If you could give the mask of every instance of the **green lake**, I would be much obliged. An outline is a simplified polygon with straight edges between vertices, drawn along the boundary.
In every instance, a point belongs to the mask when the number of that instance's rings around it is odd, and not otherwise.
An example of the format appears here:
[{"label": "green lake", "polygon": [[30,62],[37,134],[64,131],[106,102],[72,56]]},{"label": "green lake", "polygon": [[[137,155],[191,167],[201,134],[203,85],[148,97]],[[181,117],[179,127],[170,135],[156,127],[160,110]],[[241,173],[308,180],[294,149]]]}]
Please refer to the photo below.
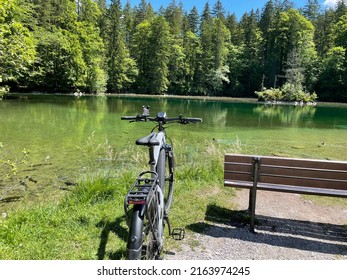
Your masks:
[{"label": "green lake", "polygon": [[[193,148],[197,144],[213,142],[223,145],[237,144],[243,153],[341,160],[347,160],[347,104],[320,104],[316,106],[264,105],[251,100],[243,101],[236,100],[186,99],[163,97],[115,96],[100,97],[84,96],[77,98],[73,96],[30,95],[19,98],[0,101],[0,206],[0,210],[9,206],[17,197],[16,193],[24,191],[33,196],[49,195],[53,197],[66,187],[74,184],[82,177],[105,169],[105,164],[117,158],[117,164],[125,165],[132,159],[122,158],[122,151],[133,147],[136,139],[149,133],[154,125],[150,123],[131,123],[119,120],[122,115],[134,115],[142,112],[142,105],[150,105],[152,115],[159,111],[166,111],[169,117],[181,114],[188,117],[202,117],[204,122],[186,126],[172,125],[167,128],[168,136],[176,143]],[[134,146],[135,157],[138,152]],[[7,201],[1,201],[8,196]],[[16,171],[11,164],[15,165]]]}]

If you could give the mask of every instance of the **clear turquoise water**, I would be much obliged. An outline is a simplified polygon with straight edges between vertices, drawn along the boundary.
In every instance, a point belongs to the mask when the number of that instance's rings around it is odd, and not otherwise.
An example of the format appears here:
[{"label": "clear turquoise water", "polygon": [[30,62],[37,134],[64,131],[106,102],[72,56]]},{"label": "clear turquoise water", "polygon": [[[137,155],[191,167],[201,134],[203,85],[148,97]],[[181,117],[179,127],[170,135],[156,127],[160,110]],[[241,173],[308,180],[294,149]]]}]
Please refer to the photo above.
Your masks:
[{"label": "clear turquoise water", "polygon": [[[166,111],[169,117],[180,115],[203,118],[203,123],[186,126],[172,125],[166,131],[175,143],[180,142],[193,146],[198,143],[217,142],[221,145],[239,143],[242,153],[347,160],[347,105],[320,104],[315,107],[306,107],[283,105],[274,106],[259,104],[255,102],[221,101],[129,96],[92,97],[84,96],[80,98],[68,96],[35,95],[19,99],[0,101],[0,159],[16,162],[21,171],[10,180],[5,178],[6,168],[2,165],[0,181],[0,196],[9,185],[19,186],[18,180],[25,178],[27,187],[35,190],[38,196],[49,189],[49,195],[55,190],[76,181],[82,175],[92,172],[93,168],[99,169],[102,164],[113,158],[122,156],[122,151],[131,147],[136,139],[149,133],[154,125],[150,123],[131,123],[119,120],[122,115],[135,115],[142,112],[142,105],[150,105],[152,115],[159,111]],[[20,163],[23,149],[31,152],[26,164]],[[27,180],[29,175],[36,183]],[[125,157],[122,162],[128,162]]]}]

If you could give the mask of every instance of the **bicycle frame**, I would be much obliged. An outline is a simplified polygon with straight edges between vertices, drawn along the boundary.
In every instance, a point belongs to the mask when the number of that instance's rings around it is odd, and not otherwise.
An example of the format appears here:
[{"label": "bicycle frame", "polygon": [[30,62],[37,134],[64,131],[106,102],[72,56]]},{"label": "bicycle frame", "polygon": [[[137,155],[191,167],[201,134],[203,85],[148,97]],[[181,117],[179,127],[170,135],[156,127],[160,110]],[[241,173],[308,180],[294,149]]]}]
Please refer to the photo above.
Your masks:
[{"label": "bicycle frame", "polygon": [[[158,133],[153,133],[136,141],[137,145],[144,145],[148,146],[149,152],[149,163],[150,171],[142,172],[125,198],[124,207],[129,227],[133,227],[137,229],[142,229],[143,224],[131,224],[131,222],[128,213],[129,204],[141,205],[140,216],[146,215],[147,219],[149,222],[149,230],[151,231],[156,243],[157,248],[159,252],[161,251],[163,246],[164,224],[164,211],[165,207],[164,202],[165,173],[165,169],[160,168],[160,161],[165,161],[166,152],[165,147],[165,131],[159,129]],[[134,240],[133,245],[129,250],[133,250],[135,254],[136,254],[141,244],[138,240]],[[149,174],[152,179],[144,178],[144,176]],[[156,145],[149,144],[151,140]],[[143,223],[143,220],[136,219]]]},{"label": "bicycle frame", "polygon": [[[146,253],[145,258],[154,258],[159,257],[163,247],[164,239],[164,227],[167,223],[170,236],[177,240],[182,240],[184,237],[184,229],[178,228],[171,231],[168,215],[173,195],[174,175],[174,158],[171,140],[170,144],[166,143],[166,138],[164,124],[176,122],[182,124],[201,122],[201,118],[185,118],[181,115],[168,119],[165,112],[159,112],[156,117],[150,117],[149,112],[149,106],[143,106],[143,113],[136,116],[124,116],[120,119],[139,122],[144,121],[152,121],[158,123],[149,135],[136,140],[136,145],[147,146],[149,153],[149,170],[141,173],[125,197],[124,202],[124,207],[127,223],[129,227],[129,233],[127,247],[127,255],[129,259],[138,259],[143,256],[143,252]],[[133,205],[131,217],[129,213],[130,205]],[[168,189],[167,193],[164,188]]]},{"label": "bicycle frame", "polygon": [[150,146],[149,149],[149,154],[150,162],[149,160],[150,169],[152,172],[156,172],[158,164],[160,152],[163,148],[165,143],[165,136],[164,131],[159,131],[159,132],[155,134],[155,138],[160,144],[157,146]]}]

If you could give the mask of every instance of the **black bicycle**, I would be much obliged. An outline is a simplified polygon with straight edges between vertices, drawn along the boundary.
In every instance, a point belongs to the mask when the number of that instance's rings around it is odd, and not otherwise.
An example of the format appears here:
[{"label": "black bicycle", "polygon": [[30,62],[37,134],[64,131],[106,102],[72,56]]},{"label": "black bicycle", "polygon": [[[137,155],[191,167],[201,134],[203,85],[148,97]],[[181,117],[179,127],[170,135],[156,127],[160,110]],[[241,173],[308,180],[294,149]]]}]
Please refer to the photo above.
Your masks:
[{"label": "black bicycle", "polygon": [[[174,157],[172,141],[165,135],[165,125],[172,123],[185,124],[201,122],[202,118],[186,118],[181,115],[177,117],[167,117],[166,112],[159,112],[155,117],[151,117],[149,111],[149,106],[143,106],[143,113],[136,116],[124,116],[120,119],[127,120],[131,122],[145,122],[150,121],[156,124],[149,135],[136,140],[136,145],[145,146],[149,148],[149,170],[141,173],[139,175],[125,197],[124,202],[124,206],[125,214],[129,231],[127,245],[127,258],[131,260],[142,259],[159,259],[164,245],[164,230],[166,223],[168,226],[169,235],[177,240],[183,240],[185,233],[184,228],[179,228],[171,229],[169,218],[169,213],[173,198],[174,182]],[[169,143],[165,142],[168,138]]]}]

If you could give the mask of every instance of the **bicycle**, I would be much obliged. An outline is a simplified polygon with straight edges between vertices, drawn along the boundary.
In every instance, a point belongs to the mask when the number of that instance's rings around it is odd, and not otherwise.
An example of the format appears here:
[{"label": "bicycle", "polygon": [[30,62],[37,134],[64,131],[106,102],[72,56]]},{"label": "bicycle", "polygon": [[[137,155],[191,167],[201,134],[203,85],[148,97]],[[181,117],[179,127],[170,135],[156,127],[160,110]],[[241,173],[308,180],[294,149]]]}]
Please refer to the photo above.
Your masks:
[{"label": "bicycle", "polygon": [[[172,140],[167,137],[165,130],[165,125],[172,123],[187,124],[201,122],[202,118],[186,118],[181,115],[171,118],[167,117],[166,112],[161,112],[157,113],[156,117],[151,117],[149,111],[149,106],[143,106],[143,113],[135,116],[122,116],[120,120],[128,120],[131,122],[145,122],[150,121],[156,123],[150,134],[135,141],[136,145],[144,146],[148,147],[149,153],[149,164],[150,170],[141,172],[124,198],[124,210],[127,223],[129,230],[127,244],[127,259],[133,260],[142,259],[160,259],[160,255],[163,249],[164,241],[164,228],[167,223],[170,236],[177,240],[183,240],[185,233],[184,228],[179,228],[171,229],[169,218],[169,213],[173,198],[174,182],[174,157]],[[169,143],[165,142],[168,138]]]}]

